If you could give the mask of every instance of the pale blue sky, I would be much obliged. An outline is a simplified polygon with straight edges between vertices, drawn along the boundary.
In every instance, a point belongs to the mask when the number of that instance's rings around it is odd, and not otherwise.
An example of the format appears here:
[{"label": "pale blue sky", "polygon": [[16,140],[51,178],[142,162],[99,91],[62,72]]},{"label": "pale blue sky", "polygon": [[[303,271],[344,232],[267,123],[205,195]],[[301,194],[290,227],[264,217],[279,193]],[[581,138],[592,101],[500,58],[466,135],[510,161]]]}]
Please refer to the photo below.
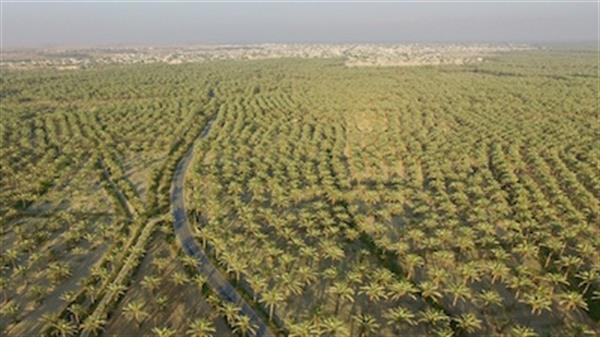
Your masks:
[{"label": "pale blue sky", "polygon": [[3,2],[2,7],[2,35],[4,48],[25,47],[123,45],[167,45],[197,43],[324,42],[336,42],[483,41],[498,42],[596,41],[598,37],[598,2],[561,3],[498,3],[347,3],[131,3],[35,3]]}]

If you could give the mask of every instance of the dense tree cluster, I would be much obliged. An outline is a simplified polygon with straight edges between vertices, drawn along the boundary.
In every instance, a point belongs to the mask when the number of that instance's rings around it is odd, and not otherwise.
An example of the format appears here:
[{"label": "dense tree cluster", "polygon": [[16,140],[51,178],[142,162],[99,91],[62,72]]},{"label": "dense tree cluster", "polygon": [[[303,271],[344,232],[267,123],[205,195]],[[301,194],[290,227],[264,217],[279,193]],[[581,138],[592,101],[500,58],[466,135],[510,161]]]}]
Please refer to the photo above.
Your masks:
[{"label": "dense tree cluster", "polygon": [[[2,236],[0,326],[7,336],[44,334],[62,336],[116,331],[120,315],[141,332],[164,336],[252,335],[256,329],[239,308],[222,301],[205,285],[206,279],[193,268],[195,262],[180,251],[168,250],[176,245],[169,220],[169,191],[176,164],[194,143],[196,153],[186,181],[186,202],[197,240],[218,267],[280,333],[293,336],[581,336],[597,334],[600,314],[600,191],[598,102],[598,67],[593,52],[548,50],[509,53],[473,66],[346,68],[342,60],[306,59],[211,62],[203,64],[107,66],[75,71],[44,70],[4,72],[1,77],[0,219]],[[174,295],[172,289],[198,297],[199,307],[215,314],[197,315],[178,325],[150,319],[185,300]],[[210,121],[209,134],[199,137]]]},{"label": "dense tree cluster", "polygon": [[[597,331],[600,259],[598,162],[597,81],[591,55],[579,55],[567,61],[562,54],[548,55],[521,53],[474,67],[341,69],[331,62],[303,62],[289,67],[283,75],[275,65],[250,79],[237,98],[228,97],[218,113],[209,136],[200,146],[195,173],[189,192],[198,222],[197,237],[236,282],[248,283],[270,316],[278,316],[292,335],[450,335],[579,335]],[[248,66],[239,72],[252,74]]]}]

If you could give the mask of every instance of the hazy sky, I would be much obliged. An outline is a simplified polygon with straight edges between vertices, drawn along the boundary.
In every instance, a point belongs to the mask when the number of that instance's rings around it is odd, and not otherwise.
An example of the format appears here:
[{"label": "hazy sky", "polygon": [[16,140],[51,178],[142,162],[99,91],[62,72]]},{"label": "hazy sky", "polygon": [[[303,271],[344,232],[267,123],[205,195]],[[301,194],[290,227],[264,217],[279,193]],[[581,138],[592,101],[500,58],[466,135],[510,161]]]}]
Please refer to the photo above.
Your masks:
[{"label": "hazy sky", "polygon": [[505,3],[430,3],[289,3],[114,3],[36,3],[2,2],[2,40],[4,48],[25,47],[115,45],[127,44],[138,45],[166,45],[196,43],[312,42],[392,42],[415,41],[505,41],[525,42],[534,41],[598,41],[598,2],[560,3],[541,2]]}]

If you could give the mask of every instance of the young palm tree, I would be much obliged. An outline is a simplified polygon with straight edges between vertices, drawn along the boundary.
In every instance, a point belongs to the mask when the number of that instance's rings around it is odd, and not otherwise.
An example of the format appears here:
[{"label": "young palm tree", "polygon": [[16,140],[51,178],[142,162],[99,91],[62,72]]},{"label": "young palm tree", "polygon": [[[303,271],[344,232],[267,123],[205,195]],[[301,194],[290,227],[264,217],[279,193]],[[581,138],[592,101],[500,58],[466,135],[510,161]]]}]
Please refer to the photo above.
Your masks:
[{"label": "young palm tree", "polygon": [[[53,329],[53,325],[57,323],[60,319],[60,317],[59,313],[45,313],[44,315],[43,313],[39,319],[39,322],[42,323],[42,330],[44,331],[48,331]],[[7,305],[6,305],[0,310],[5,311]],[[12,305],[10,304],[14,302],[9,302],[8,305]]]},{"label": "young palm tree", "polygon": [[85,310],[82,305],[76,303],[69,306],[68,311],[72,314],[75,321],[78,325],[80,323],[80,319],[81,315],[85,313]]},{"label": "young palm tree", "polygon": [[160,284],[160,280],[159,278],[155,276],[147,275],[148,276],[144,276],[143,280],[141,282],[142,287],[143,287],[149,291],[151,295],[154,295],[154,291],[158,288]]},{"label": "young palm tree", "polygon": [[124,285],[120,284],[112,283],[107,286],[108,291],[112,293],[116,296],[118,297],[123,295],[125,292],[127,288]]},{"label": "young palm tree", "polygon": [[245,337],[249,334],[253,334],[257,332],[257,327],[253,324],[251,322],[249,317],[244,315],[238,315],[240,316],[236,318],[234,324],[233,322],[234,327],[233,331],[239,333],[244,337]]},{"label": "young palm tree", "polygon": [[192,278],[192,282],[196,287],[198,290],[202,291],[207,281],[207,279],[205,276],[198,274]]},{"label": "young palm tree", "polygon": [[171,337],[175,336],[176,332],[174,329],[166,327],[161,328],[155,327],[152,330],[152,331],[156,337]]},{"label": "young palm tree", "polygon": [[137,326],[140,327],[142,323],[149,314],[144,310],[145,304],[141,301],[134,301],[127,304],[123,311],[126,318],[131,321],[135,321]]},{"label": "young palm tree", "polygon": [[102,331],[103,327],[106,323],[106,321],[102,319],[95,315],[94,315],[85,319],[83,323],[80,326],[81,331],[85,333],[87,333],[93,336],[98,334]]},{"label": "young palm tree", "polygon": [[191,337],[213,337],[216,330],[212,322],[206,319],[197,319],[189,324],[189,328],[186,332],[187,335]]},{"label": "young palm tree", "polygon": [[233,323],[235,318],[237,317],[240,310],[240,308],[234,304],[232,303],[223,303],[220,309],[221,312],[228,322],[231,324]]},{"label": "young palm tree", "polygon": [[[14,321],[15,320],[16,320],[20,312],[21,312],[20,305],[12,300],[7,303],[4,303],[2,308],[0,308],[0,316],[9,318]],[[57,317],[50,317],[50,316],[47,318],[57,319]],[[51,321],[46,321],[49,322]]]},{"label": "young palm tree", "polygon": [[155,301],[158,307],[162,309],[164,309],[166,305],[167,301],[167,297],[165,296],[157,296],[155,299]]},{"label": "young palm tree", "polygon": [[181,286],[187,284],[189,281],[189,279],[187,275],[183,272],[175,272],[172,276],[172,281],[175,286]]},{"label": "young palm tree", "polygon": [[196,266],[198,265],[198,261],[195,257],[187,255],[183,255],[185,256],[180,257],[182,263],[188,268],[195,270]]},{"label": "young palm tree", "polygon": [[73,336],[77,331],[77,328],[75,324],[67,320],[61,319],[60,319],[52,324],[52,329],[58,333],[61,337]]},{"label": "young palm tree", "polygon": [[62,280],[63,280],[71,275],[71,270],[68,264],[64,263],[54,262],[48,265],[48,277],[52,283],[56,283]]}]

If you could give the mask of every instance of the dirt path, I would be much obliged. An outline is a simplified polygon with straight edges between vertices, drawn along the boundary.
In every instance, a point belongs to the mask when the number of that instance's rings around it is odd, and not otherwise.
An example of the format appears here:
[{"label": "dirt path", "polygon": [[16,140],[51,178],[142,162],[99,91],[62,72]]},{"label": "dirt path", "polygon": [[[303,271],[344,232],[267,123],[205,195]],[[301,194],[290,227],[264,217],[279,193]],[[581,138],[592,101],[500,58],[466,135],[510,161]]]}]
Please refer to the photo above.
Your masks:
[{"label": "dirt path", "polygon": [[[207,277],[207,283],[218,296],[224,301],[232,303],[241,308],[241,313],[249,317],[251,321],[257,328],[257,332],[251,336],[257,337],[268,336],[276,336],[270,330],[267,325],[257,314],[254,310],[240,295],[236,290],[211,262],[204,251],[200,247],[192,235],[190,223],[188,222],[183,193],[186,171],[193,157],[194,143],[177,165],[171,186],[171,193],[170,198],[174,220],[174,228],[176,235],[186,254],[193,257],[198,261],[197,268],[199,272]],[[210,130],[212,120],[207,123],[198,140],[204,138]]]}]

